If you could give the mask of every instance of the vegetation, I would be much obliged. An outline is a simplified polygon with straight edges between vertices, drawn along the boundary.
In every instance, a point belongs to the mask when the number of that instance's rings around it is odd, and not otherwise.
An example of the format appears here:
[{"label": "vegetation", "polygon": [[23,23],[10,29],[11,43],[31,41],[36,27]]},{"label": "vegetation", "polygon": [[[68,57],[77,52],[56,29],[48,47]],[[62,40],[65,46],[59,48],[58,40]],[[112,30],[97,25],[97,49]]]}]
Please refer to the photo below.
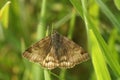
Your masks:
[{"label": "vegetation", "polygon": [[[120,43],[120,8],[120,0],[59,0],[61,1],[55,0],[48,0],[50,1],[44,0],[10,0],[12,1],[5,0],[1,0],[0,3],[0,80],[119,80],[120,78]],[[51,25],[52,26],[60,33],[65,36],[66,36],[71,39],[76,43],[83,47],[89,54],[90,56],[90,60],[88,61],[75,66],[74,68],[68,69],[61,69],[57,68],[53,70],[48,70],[43,68],[38,64],[32,63],[22,57],[22,54],[28,47],[46,36],[47,29],[49,32],[49,26],[51,29]]]}]

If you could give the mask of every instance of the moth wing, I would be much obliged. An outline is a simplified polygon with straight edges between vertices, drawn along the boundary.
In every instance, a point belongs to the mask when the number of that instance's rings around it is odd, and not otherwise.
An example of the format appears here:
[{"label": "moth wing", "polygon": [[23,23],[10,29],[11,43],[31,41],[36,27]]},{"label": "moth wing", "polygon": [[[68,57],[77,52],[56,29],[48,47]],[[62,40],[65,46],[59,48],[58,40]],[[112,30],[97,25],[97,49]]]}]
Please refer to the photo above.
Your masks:
[{"label": "moth wing", "polygon": [[49,36],[44,38],[38,42],[34,44],[30,47],[23,53],[23,57],[27,58],[28,60],[38,63],[42,64],[40,63],[42,63],[44,59],[47,55],[51,47],[51,38]]},{"label": "moth wing", "polygon": [[56,55],[54,46],[51,45],[51,48],[49,52],[41,64],[44,68],[51,69],[53,69],[59,66],[58,64],[58,60]]},{"label": "moth wing", "polygon": [[62,53],[61,54],[59,61],[59,67],[64,68],[71,68],[75,66],[75,65],[88,60],[89,58],[89,57],[88,53],[85,52],[82,47],[81,47],[75,43],[71,40],[70,41],[67,37],[63,37],[63,41],[62,46],[63,46],[61,50]]}]

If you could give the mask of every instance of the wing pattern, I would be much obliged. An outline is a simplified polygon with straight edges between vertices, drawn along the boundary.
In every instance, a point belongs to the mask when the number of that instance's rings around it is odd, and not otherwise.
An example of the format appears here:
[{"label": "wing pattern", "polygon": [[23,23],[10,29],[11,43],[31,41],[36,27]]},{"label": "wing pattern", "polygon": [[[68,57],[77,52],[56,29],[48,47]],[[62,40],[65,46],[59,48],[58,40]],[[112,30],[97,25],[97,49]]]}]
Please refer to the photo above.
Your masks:
[{"label": "wing pattern", "polygon": [[63,52],[60,57],[59,63],[59,67],[64,68],[71,68],[75,66],[75,65],[88,60],[89,58],[89,57],[88,53],[85,52],[82,47],[79,46],[71,40],[67,39],[69,38],[63,37],[63,42],[62,46],[65,46],[61,48],[64,48],[61,50],[65,50],[61,52]]},{"label": "wing pattern", "polygon": [[33,62],[35,62],[41,64],[41,66],[42,66],[49,69],[53,69],[57,67],[64,68],[71,68],[75,66],[75,65],[88,60],[89,58],[88,53],[85,52],[82,47],[79,46],[71,40],[68,39],[68,38],[61,35],[60,34],[61,38],[59,39],[62,39],[62,42],[60,43],[61,45],[58,50],[58,52],[57,50],[58,54],[56,54],[56,50],[54,45],[52,45],[51,36],[46,37],[33,45],[26,50],[23,54],[23,58],[24,57]]},{"label": "wing pattern", "polygon": [[50,43],[51,43],[50,37],[47,37],[43,39],[36,43],[30,47],[23,53],[23,57],[24,57],[30,60],[31,61],[36,62],[41,64],[44,59],[47,55],[50,49],[51,45]]}]

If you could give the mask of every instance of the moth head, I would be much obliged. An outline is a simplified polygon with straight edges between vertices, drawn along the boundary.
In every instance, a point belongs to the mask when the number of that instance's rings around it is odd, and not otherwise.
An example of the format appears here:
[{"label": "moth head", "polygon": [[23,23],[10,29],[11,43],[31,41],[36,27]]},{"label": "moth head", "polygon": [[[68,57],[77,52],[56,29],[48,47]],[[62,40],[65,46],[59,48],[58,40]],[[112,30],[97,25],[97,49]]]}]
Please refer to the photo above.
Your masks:
[{"label": "moth head", "polygon": [[54,28],[52,34],[58,34],[58,33]]},{"label": "moth head", "polygon": [[61,35],[54,29],[51,35],[51,37],[54,37],[57,38],[55,37]]}]

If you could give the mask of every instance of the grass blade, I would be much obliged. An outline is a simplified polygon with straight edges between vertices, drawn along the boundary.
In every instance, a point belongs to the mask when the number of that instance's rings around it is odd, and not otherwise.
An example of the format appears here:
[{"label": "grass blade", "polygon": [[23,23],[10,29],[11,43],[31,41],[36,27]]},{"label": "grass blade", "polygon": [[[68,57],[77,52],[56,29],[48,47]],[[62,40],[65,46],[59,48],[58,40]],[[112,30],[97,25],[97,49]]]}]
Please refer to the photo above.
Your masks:
[{"label": "grass blade", "polygon": [[0,21],[5,28],[8,28],[8,24],[9,12],[9,7],[11,2],[9,0],[2,8],[1,10],[0,8]]},{"label": "grass blade", "polygon": [[91,50],[92,56],[91,54],[92,60],[92,61],[95,71],[97,78],[97,80],[111,80],[110,75],[108,71],[107,64],[106,66],[105,60],[102,54],[102,52],[100,48],[99,44],[92,30],[90,30],[89,34],[90,33],[91,44],[91,48],[92,52]]},{"label": "grass blade", "polygon": [[74,31],[74,26],[75,22],[76,14],[75,10],[73,8],[72,13],[70,23],[70,27],[68,33],[68,38],[71,39]]},{"label": "grass blade", "polygon": [[[91,50],[92,56],[91,54],[93,64],[96,74],[98,80],[111,80],[110,75],[107,68],[104,57],[103,58],[102,52],[98,43],[97,39],[94,34],[92,30],[89,29],[91,28],[87,28],[90,30],[87,30],[91,32],[88,32],[90,37],[89,41],[90,40],[91,41],[89,45],[91,44],[92,45],[88,48]],[[85,0],[81,0],[82,2],[84,16],[85,24],[86,22],[86,27],[89,27],[89,25],[88,23],[90,23],[87,18],[88,18],[87,14],[86,5],[86,1]]]},{"label": "grass blade", "polygon": [[80,5],[82,5],[80,1],[81,0],[70,0],[70,1],[75,8],[83,19],[83,13],[82,6]]},{"label": "grass blade", "polygon": [[118,10],[120,10],[120,0],[114,0],[114,2]]},{"label": "grass blade", "polygon": [[[85,18],[84,19],[86,24],[89,29],[92,29],[99,43],[101,50],[104,51],[103,54],[105,57],[105,59],[113,71],[117,76],[120,76],[120,70],[119,72],[120,68],[120,65],[118,60],[113,56],[115,54],[112,54],[112,53],[108,46],[98,31],[92,22],[89,16],[88,15],[87,10],[84,10],[88,8],[85,7],[85,4],[83,4],[84,16]],[[116,18],[114,23],[119,26],[118,20],[117,23],[116,22]],[[81,9],[77,8],[75,9],[79,9],[76,11],[79,11],[80,14]],[[76,8],[78,6],[74,4],[76,3],[73,3]],[[76,2],[76,0],[73,1]],[[108,18],[111,19],[111,18],[112,17]]]},{"label": "grass blade", "polygon": [[120,31],[120,23],[119,22],[115,16],[109,9],[102,1],[103,0],[96,0],[96,1],[104,14],[105,14],[114,26]]},{"label": "grass blade", "polygon": [[44,76],[45,80],[51,80],[49,71],[46,69],[44,69]]}]

